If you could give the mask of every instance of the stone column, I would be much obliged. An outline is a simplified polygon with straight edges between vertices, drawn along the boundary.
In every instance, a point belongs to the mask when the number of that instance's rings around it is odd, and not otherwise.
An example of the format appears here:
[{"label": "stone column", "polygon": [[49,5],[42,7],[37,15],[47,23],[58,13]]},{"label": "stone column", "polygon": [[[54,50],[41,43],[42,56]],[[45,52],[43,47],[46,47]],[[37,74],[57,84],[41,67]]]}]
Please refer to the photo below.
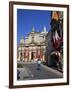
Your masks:
[{"label": "stone column", "polygon": [[29,61],[31,61],[31,49],[29,52]]},{"label": "stone column", "polygon": [[20,50],[19,53],[19,59],[18,59],[20,62]]},{"label": "stone column", "polygon": [[24,61],[24,49],[22,53],[23,53],[22,56],[23,54],[23,61]]},{"label": "stone column", "polygon": [[36,60],[38,57],[38,49],[36,47]]}]

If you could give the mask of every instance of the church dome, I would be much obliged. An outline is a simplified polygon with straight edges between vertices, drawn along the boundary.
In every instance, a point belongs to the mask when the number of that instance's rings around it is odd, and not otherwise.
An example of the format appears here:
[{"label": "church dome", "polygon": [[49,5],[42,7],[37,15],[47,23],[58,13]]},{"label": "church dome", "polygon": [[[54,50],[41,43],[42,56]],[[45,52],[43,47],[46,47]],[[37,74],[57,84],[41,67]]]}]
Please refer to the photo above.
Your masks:
[{"label": "church dome", "polygon": [[20,44],[24,44],[24,38],[21,38],[20,43]]},{"label": "church dome", "polygon": [[35,28],[33,26],[31,33],[35,33]]}]

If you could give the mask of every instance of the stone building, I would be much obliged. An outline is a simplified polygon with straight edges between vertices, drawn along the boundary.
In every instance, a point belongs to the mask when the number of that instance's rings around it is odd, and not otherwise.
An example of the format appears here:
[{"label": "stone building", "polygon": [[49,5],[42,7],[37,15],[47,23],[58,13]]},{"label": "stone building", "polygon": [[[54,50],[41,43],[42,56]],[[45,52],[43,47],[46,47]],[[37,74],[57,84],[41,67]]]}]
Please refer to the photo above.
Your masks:
[{"label": "stone building", "polygon": [[52,31],[49,31],[46,37],[46,60],[47,58],[46,62],[47,60],[47,65],[50,66],[52,66],[54,64],[54,60],[52,59],[52,55],[55,51],[54,47],[53,46],[51,38],[52,40]]},{"label": "stone building", "polygon": [[45,61],[45,52],[46,46],[45,42],[46,36],[48,32],[47,31],[45,26],[42,32],[36,32],[36,29],[35,31],[34,26],[31,31],[32,32],[28,32],[30,33],[26,36],[28,37],[21,38],[20,42],[17,46],[17,60],[20,61],[26,61],[24,62],[29,61],[35,61],[39,58],[41,59],[39,60]]},{"label": "stone building", "polygon": [[48,33],[46,37],[46,50],[47,62],[48,66],[56,66],[57,64],[57,60],[56,58],[57,54],[60,58],[60,61],[62,65],[63,59],[63,12],[61,11],[52,11],[51,14],[51,29]]}]

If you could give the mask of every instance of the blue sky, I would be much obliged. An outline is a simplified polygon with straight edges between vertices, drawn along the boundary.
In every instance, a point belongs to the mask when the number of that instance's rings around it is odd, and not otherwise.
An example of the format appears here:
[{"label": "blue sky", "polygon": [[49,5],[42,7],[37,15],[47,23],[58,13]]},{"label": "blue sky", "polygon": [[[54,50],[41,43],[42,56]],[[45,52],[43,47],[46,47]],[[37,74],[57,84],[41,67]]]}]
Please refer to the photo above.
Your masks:
[{"label": "blue sky", "polygon": [[51,11],[39,10],[33,10],[21,9],[17,9],[17,43],[19,43],[22,36],[23,37],[27,36],[27,35],[30,31],[31,33],[33,26],[35,29],[35,31],[39,31],[39,32],[43,31],[44,26],[46,26],[47,30],[48,31],[49,31],[51,26],[50,27],[51,17]]}]

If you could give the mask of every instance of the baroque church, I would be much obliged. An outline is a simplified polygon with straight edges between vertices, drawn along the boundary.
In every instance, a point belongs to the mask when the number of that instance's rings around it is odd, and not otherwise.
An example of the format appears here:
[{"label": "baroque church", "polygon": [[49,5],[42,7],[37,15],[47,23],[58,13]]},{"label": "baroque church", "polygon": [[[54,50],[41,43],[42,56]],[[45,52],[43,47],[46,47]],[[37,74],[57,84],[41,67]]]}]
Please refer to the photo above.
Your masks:
[{"label": "baroque church", "polygon": [[33,27],[31,31],[32,32],[28,32],[30,33],[26,36],[28,37],[21,38],[20,42],[17,46],[17,60],[20,61],[28,62],[31,61],[37,61],[38,59],[38,57],[41,61],[45,61],[46,45],[46,41],[45,43],[46,39],[46,36],[48,33],[46,29],[46,28],[45,26],[42,32],[37,32],[34,27]]}]

